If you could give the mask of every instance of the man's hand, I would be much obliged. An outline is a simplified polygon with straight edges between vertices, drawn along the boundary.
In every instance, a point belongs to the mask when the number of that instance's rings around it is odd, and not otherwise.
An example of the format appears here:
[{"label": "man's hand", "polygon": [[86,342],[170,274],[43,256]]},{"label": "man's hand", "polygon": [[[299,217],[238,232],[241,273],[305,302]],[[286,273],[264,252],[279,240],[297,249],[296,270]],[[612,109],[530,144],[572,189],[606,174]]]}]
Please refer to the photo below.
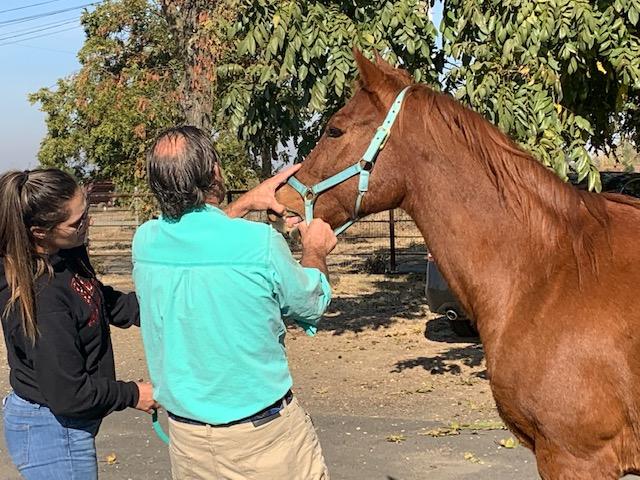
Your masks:
[{"label": "man's hand", "polygon": [[134,407],[137,409],[145,412],[151,414],[153,410],[158,408],[161,406],[153,399],[153,388],[151,383],[145,382],[135,382],[138,388],[139,394],[138,404]]},{"label": "man's hand", "polygon": [[300,262],[302,266],[318,268],[328,277],[328,270],[326,264],[326,256],[333,250],[337,243],[337,238],[329,224],[318,218],[312,220],[308,226],[304,221],[298,224],[298,228],[301,236],[302,250],[302,258]]},{"label": "man's hand", "polygon": [[286,169],[266,180],[256,187],[252,189],[237,200],[228,205],[225,211],[229,217],[242,217],[251,211],[265,211],[270,210],[281,216],[286,212],[286,207],[276,200],[275,194],[279,187],[286,183],[289,177],[293,175],[302,167],[300,163]]}]

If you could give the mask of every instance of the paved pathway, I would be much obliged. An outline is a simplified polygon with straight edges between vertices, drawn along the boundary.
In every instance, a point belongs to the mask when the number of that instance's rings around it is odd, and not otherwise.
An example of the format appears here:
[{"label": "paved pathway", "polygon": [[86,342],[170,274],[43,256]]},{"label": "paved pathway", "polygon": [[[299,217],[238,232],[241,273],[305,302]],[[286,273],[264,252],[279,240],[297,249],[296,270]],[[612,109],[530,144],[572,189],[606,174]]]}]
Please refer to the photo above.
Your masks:
[{"label": "paved pathway", "polygon": [[[316,415],[314,421],[320,436],[333,480],[446,480],[450,479],[473,480],[538,480],[533,455],[526,448],[504,449],[498,443],[511,435],[506,431],[463,432],[459,435],[434,438],[420,433],[442,426],[428,422],[382,418]],[[154,435],[148,417],[132,410],[111,415],[104,423],[98,438],[101,480],[170,480],[170,470],[167,449]],[[0,440],[0,480],[20,480],[7,457],[4,442]],[[395,443],[386,440],[391,435],[404,436],[405,440]],[[108,464],[106,458],[115,453],[116,463]]]}]

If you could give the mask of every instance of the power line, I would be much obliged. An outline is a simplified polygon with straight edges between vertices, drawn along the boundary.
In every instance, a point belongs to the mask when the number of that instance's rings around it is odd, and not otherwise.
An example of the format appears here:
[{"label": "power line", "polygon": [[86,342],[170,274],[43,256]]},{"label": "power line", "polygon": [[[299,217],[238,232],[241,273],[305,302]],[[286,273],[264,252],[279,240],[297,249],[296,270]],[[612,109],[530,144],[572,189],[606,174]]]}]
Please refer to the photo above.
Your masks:
[{"label": "power line", "polygon": [[73,55],[77,55],[78,52],[76,52],[65,50],[55,49],[44,47],[40,47],[16,42],[16,43],[13,44],[16,46],[34,49],[41,50],[49,51],[53,52],[62,53]]},{"label": "power line", "polygon": [[43,34],[31,36],[32,37],[21,38],[20,40],[9,42],[0,43],[0,47],[4,46],[9,45],[17,44],[23,41],[28,40],[45,37],[73,30],[77,28],[75,25],[74,27],[66,28],[55,32],[51,32]]},{"label": "power line", "polygon": [[0,14],[6,13],[14,11],[21,10],[34,7],[43,5],[58,2],[62,0],[49,0],[47,1],[33,4],[20,7],[17,7],[0,11]]},{"label": "power line", "polygon": [[43,26],[40,28],[36,28],[26,29],[22,31],[22,33],[15,32],[10,32],[6,34],[0,36],[0,42],[15,38],[26,36],[35,33],[39,32],[53,29],[62,26],[72,24],[77,24],[79,19],[75,18],[75,19],[68,20],[55,23],[48,26]]},{"label": "power line", "polygon": [[0,21],[0,27],[10,25],[22,23],[51,16],[75,10],[97,5],[101,2],[91,2],[93,3],[88,3],[74,7],[72,7],[55,11],[51,11],[29,16],[2,21]]},{"label": "power line", "polygon": [[77,21],[79,20],[78,16],[69,18],[48,23],[44,23],[8,32],[1,34],[0,35],[8,35],[19,34],[19,33],[32,31],[35,28],[46,27],[58,25],[62,24],[68,21]]}]

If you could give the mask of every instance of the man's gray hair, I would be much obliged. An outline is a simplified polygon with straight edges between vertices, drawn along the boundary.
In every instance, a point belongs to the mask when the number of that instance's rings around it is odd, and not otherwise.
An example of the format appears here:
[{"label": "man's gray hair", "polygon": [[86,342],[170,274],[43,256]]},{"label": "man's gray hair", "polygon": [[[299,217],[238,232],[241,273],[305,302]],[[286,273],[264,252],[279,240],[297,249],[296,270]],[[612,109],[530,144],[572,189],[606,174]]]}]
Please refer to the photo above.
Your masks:
[{"label": "man's gray hair", "polygon": [[177,221],[186,213],[204,208],[207,197],[213,196],[220,200],[224,197],[225,189],[222,179],[215,175],[215,164],[219,166],[218,157],[211,138],[198,128],[191,126],[182,126],[168,129],[162,132],[147,151],[147,173],[149,185],[159,203],[163,217],[172,221]]}]

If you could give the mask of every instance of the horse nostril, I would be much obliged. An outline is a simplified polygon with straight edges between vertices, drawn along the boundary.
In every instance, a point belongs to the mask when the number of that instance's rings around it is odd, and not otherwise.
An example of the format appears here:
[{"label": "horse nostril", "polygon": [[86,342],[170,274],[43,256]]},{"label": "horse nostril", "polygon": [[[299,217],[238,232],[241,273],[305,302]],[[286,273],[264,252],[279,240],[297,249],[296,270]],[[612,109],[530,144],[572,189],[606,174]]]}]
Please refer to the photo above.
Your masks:
[{"label": "horse nostril", "polygon": [[292,229],[294,230],[289,231],[289,237],[296,243],[301,241],[301,237],[300,232],[298,228]]}]

